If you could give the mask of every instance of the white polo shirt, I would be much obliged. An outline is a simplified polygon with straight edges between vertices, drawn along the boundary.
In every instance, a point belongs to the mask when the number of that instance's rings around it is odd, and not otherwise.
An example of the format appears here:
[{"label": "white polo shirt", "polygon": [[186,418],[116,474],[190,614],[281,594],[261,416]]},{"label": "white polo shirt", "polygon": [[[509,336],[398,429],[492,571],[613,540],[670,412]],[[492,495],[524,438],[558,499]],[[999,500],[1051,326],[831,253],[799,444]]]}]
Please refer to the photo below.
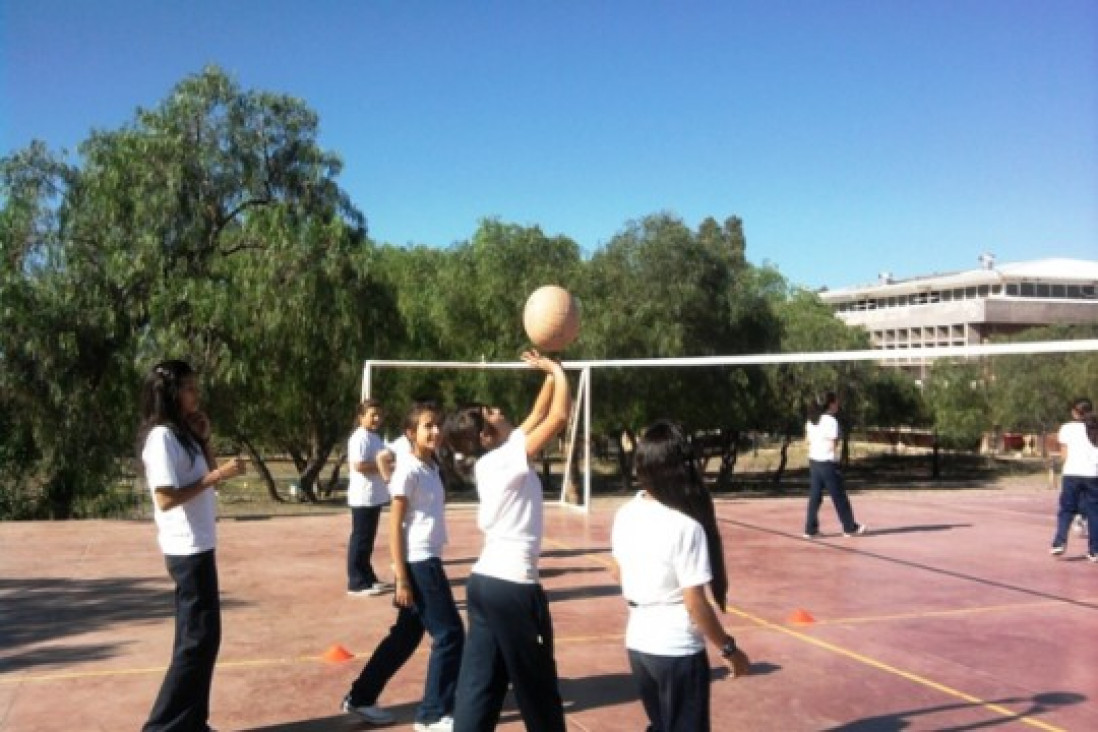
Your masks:
[{"label": "white polo shirt", "polygon": [[538,475],[529,464],[526,448],[526,434],[516,427],[503,444],[480,457],[476,462],[474,473],[479,499],[478,526],[485,535],[483,550],[471,572],[517,583],[536,583],[538,579],[538,564],[543,528],[542,488]]},{"label": "white polo shirt", "polygon": [[696,520],[651,498],[641,491],[635,498],[622,506],[615,516],[611,534],[612,555],[620,569],[623,595],[630,604],[625,643],[627,648],[654,655],[671,656],[692,655],[704,649],[704,636],[690,617],[683,600],[683,588],[707,585],[712,579],[707,544],[703,528]]},{"label": "white polo shirt", "polygon": [[1081,421],[1072,421],[1062,425],[1058,434],[1058,441],[1067,448],[1067,456],[1062,467],[1062,474],[1071,476],[1094,477],[1098,476],[1098,449],[1090,441],[1087,435],[1085,424]]},{"label": "white polo shirt", "polygon": [[419,562],[434,557],[441,557],[447,538],[445,518],[445,493],[437,466],[423,461],[411,453],[401,455],[390,481],[389,488],[393,497],[404,497],[407,501],[407,509],[403,524],[408,562]]},{"label": "white polo shirt", "polygon": [[192,459],[170,428],[162,425],[152,428],[146,438],[142,453],[146,481],[153,499],[154,518],[158,531],[158,543],[164,555],[185,556],[208,551],[216,547],[216,495],[212,486],[188,501],[167,511],[160,510],[155,498],[155,488],[170,487],[177,490],[200,481],[209,470],[203,453],[199,450]]},{"label": "white polo shirt", "polygon": [[350,473],[347,496],[347,504],[352,507],[364,507],[384,505],[390,500],[389,490],[385,482],[378,473],[364,474],[354,469],[355,462],[366,462],[376,460],[377,455],[385,446],[384,442],[378,434],[359,426],[348,440],[347,457]]},{"label": "white polo shirt", "polygon": [[818,423],[814,424],[810,421],[806,421],[806,434],[809,446],[808,458],[813,461],[826,462],[836,462],[834,441],[838,439],[840,434],[837,420],[830,414],[824,413],[819,419]]}]

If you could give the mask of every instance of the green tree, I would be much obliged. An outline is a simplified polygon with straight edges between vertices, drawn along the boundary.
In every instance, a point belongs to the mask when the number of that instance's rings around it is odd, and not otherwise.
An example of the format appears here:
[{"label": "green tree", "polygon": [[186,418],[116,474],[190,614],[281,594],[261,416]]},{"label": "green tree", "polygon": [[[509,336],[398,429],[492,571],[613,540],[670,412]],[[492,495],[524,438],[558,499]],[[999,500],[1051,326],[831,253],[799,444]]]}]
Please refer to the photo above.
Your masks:
[{"label": "green tree", "polygon": [[[844,406],[844,417],[856,412],[858,385],[869,381],[868,366],[860,362],[781,363],[768,370],[771,380],[768,392],[771,406],[767,419],[760,424],[782,436],[779,463],[774,475],[774,483],[780,483],[788,458],[788,447],[794,437],[803,431],[806,405],[820,393],[834,391],[839,394]],[[780,324],[781,349],[783,353],[803,353],[868,349],[868,334],[863,330],[850,327],[843,323],[815,293],[799,288],[788,290],[772,287],[771,294]],[[843,429],[844,443],[849,436],[849,429]]]},{"label": "green tree", "polygon": [[988,427],[989,397],[983,366],[977,361],[953,361],[942,359],[934,363],[925,386],[925,398],[933,419],[937,440],[942,447],[947,449],[969,451],[977,448],[985,431]]},{"label": "green tree", "polygon": [[[990,383],[991,423],[1003,430],[1038,433],[1042,436],[1057,431],[1058,425],[1069,419],[1069,403],[1083,395],[1094,399],[1098,393],[1098,353],[1052,353],[1035,355],[1000,356],[985,361]],[[1000,337],[999,342],[1026,342],[1087,339],[1098,337],[1098,325],[1064,325],[1029,329],[1008,339]],[[1047,442],[1043,438],[1041,442],[1043,450]]]},{"label": "green tree", "polygon": [[[138,111],[134,123],[120,130],[95,132],[80,147],[81,166],[70,166],[37,144],[4,160],[1,167],[3,240],[2,384],[6,401],[24,408],[37,462],[30,473],[41,487],[48,515],[64,517],[104,492],[120,471],[119,456],[131,454],[137,384],[151,361],[167,357],[185,357],[199,369],[211,397],[205,401],[220,433],[255,439],[296,455],[306,480],[330,440],[312,417],[313,410],[334,409],[331,398],[314,387],[344,388],[349,379],[331,362],[341,347],[358,350],[374,335],[373,310],[358,307],[384,298],[368,278],[364,219],[335,182],[341,162],[317,146],[317,116],[298,100],[281,95],[241,90],[221,70],[210,68],[181,82],[158,108]],[[282,339],[271,361],[271,346],[248,341],[272,333]],[[295,289],[268,287],[280,279],[306,283]],[[277,380],[249,376],[276,368]],[[271,394],[309,395],[297,403]],[[317,377],[317,361],[329,370],[327,381]]]}]

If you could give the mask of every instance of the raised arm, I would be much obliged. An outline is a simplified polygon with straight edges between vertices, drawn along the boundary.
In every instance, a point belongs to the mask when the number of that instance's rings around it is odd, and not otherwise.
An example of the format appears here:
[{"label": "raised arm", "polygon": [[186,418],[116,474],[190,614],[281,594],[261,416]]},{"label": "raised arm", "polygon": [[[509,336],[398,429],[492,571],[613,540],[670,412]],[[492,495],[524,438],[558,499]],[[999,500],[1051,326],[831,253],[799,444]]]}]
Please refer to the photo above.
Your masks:
[{"label": "raised arm", "polygon": [[546,379],[532,409],[530,414],[520,427],[526,435],[526,449],[529,457],[534,457],[557,435],[562,431],[567,423],[571,406],[571,396],[565,371],[559,362],[553,359],[541,356],[536,350],[523,353],[522,359],[531,366],[546,373]]}]

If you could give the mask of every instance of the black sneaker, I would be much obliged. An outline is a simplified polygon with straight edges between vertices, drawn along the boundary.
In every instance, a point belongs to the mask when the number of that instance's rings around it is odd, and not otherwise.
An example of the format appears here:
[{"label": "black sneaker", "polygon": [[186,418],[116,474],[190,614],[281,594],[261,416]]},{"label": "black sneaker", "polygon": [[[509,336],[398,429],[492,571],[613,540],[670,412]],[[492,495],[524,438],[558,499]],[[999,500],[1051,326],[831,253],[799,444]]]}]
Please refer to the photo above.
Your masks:
[{"label": "black sneaker", "polygon": [[866,524],[858,524],[854,530],[850,532],[844,531],[843,534],[844,537],[850,537],[865,534],[868,528]]},{"label": "black sneaker", "polygon": [[346,713],[350,713],[356,715],[368,723],[374,725],[382,725],[391,724],[395,719],[395,715],[380,708],[377,704],[369,705],[356,706],[352,704],[350,695],[349,694],[342,699],[341,710]]}]

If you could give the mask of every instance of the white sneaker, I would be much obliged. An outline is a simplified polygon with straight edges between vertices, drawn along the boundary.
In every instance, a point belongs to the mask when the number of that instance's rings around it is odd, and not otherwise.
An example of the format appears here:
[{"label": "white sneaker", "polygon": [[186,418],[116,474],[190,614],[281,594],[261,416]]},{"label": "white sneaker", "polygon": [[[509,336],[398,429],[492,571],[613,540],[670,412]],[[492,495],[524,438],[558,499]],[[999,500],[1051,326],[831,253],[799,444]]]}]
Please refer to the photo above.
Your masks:
[{"label": "white sneaker", "polygon": [[454,721],[451,716],[445,715],[438,720],[432,723],[416,722],[413,727],[414,732],[452,732],[454,725]]},{"label": "white sneaker", "polygon": [[378,596],[384,594],[385,590],[379,588],[377,584],[370,587],[358,590],[348,590],[347,593],[350,596],[362,597],[371,596]]},{"label": "white sneaker", "polygon": [[341,708],[343,712],[354,714],[370,724],[375,725],[383,725],[390,724],[396,719],[393,714],[382,709],[376,704],[370,705],[356,706],[352,705],[349,694],[342,701]]},{"label": "white sneaker", "polygon": [[853,531],[849,532],[844,531],[843,534],[844,537],[849,537],[861,535],[865,534],[868,528],[866,524],[858,524]]}]

